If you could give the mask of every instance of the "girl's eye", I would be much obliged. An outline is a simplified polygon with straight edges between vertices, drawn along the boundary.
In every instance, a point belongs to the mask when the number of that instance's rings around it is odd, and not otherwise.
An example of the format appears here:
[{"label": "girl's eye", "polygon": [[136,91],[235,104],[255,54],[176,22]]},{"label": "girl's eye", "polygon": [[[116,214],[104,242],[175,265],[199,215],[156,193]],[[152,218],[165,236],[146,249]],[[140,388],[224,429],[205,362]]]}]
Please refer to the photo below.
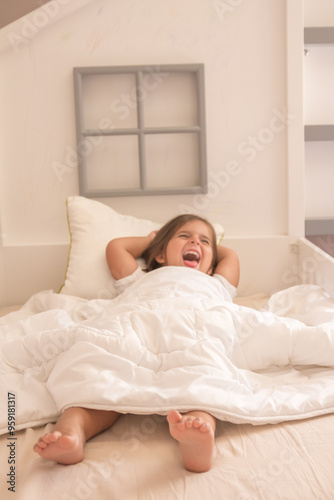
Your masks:
[{"label": "girl's eye", "polygon": [[210,243],[210,241],[206,239],[204,239],[203,238],[202,243],[209,245]]}]

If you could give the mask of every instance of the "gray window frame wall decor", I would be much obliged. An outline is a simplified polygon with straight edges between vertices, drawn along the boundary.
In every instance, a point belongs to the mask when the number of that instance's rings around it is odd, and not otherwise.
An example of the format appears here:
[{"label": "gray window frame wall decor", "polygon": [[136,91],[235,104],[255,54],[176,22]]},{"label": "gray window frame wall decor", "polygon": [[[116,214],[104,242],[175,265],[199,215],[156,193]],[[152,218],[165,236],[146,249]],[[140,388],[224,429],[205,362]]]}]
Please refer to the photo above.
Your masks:
[{"label": "gray window frame wall decor", "polygon": [[[205,123],[205,100],[204,77],[204,64],[174,64],[172,65],[141,65],[119,66],[85,67],[77,67],[73,68],[74,81],[77,145],[80,195],[87,197],[107,197],[188,194],[207,193],[206,130]],[[85,128],[84,117],[84,94],[83,89],[85,78],[93,75],[102,79],[106,75],[128,75],[136,80],[134,92],[137,117],[137,126],[125,128],[115,127]],[[143,82],[147,81],[148,77],[162,80],[162,75],[168,75],[174,73],[193,75],[196,89],[193,106],[196,111],[197,123],[172,126],[145,126],[144,113],[145,100],[141,97],[140,92],[143,87]],[[85,152],[85,141],[90,140],[92,144],[97,143],[107,136],[111,137],[128,136],[137,137],[138,143],[138,156],[137,160],[139,168],[139,186],[128,188],[93,188],[88,185],[87,174],[87,160],[90,151]],[[152,187],[148,186],[147,177],[146,150],[145,139],[153,134],[193,134],[197,139],[194,153],[197,159],[191,167],[193,178],[197,180],[192,185],[188,184],[184,186],[166,185]],[[177,98],[182,100],[182,95]],[[121,168],[127,169],[127,165]]]}]

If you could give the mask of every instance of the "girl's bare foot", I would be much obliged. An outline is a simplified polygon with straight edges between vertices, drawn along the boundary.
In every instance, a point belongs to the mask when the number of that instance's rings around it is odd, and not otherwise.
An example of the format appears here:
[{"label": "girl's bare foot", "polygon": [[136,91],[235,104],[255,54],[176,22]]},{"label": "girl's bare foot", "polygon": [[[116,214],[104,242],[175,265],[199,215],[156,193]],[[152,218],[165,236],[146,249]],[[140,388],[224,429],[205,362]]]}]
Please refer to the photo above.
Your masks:
[{"label": "girl's bare foot", "polygon": [[215,419],[211,415],[205,412],[195,411],[182,415],[177,410],[171,410],[168,415],[167,418],[171,435],[179,442],[180,450],[184,463],[186,469],[193,472],[206,472],[211,468],[214,448]]},{"label": "girl's bare foot", "polygon": [[58,431],[52,431],[54,432],[48,433],[41,437],[34,447],[34,451],[44,458],[54,460],[58,463],[68,465],[77,463],[83,460],[84,456],[84,441],[77,435],[63,434]]},{"label": "girl's bare foot", "polygon": [[113,411],[96,410],[77,407],[70,407],[64,411],[55,426],[53,432],[48,433],[41,437],[34,447],[34,451],[44,458],[52,460],[64,465],[75,464],[84,460],[84,447],[87,440],[112,426],[118,418],[120,414]]}]

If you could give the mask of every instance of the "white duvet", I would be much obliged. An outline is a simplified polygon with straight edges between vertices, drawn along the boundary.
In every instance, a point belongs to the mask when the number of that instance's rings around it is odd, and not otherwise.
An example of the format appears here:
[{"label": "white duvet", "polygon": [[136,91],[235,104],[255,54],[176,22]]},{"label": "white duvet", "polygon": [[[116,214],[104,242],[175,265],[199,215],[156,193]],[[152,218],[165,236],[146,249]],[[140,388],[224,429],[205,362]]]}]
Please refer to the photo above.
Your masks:
[{"label": "white duvet", "polygon": [[[114,300],[87,300],[44,291],[32,297],[21,310],[0,319],[1,361],[1,409],[7,408],[8,398],[15,399],[15,430],[55,420],[64,409],[73,406],[116,410],[123,413],[150,414],[165,414],[171,409],[182,411],[197,409],[206,410],[219,419],[237,423],[263,424],[304,418],[334,411],[334,301],[318,287],[309,285],[296,286],[273,295],[263,312],[239,306],[222,299],[222,283],[198,271],[177,267],[166,267],[147,273]],[[0,416],[1,433],[6,432],[8,427],[7,411],[2,410]]]}]

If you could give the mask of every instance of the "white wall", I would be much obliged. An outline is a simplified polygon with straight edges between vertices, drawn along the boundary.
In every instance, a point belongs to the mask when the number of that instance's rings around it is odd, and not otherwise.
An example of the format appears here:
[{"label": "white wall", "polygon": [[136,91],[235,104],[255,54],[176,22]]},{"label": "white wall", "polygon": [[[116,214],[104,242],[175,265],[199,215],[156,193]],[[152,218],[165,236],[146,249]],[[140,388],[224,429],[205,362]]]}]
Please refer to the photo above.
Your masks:
[{"label": "white wall", "polygon": [[[152,218],[162,221],[188,208],[223,224],[228,236],[271,235],[285,235],[288,231],[287,127],[294,118],[287,115],[286,64],[286,4],[281,0],[107,0],[91,0],[70,2],[76,9],[69,9],[69,0],[53,0],[58,15],[48,13],[43,6],[31,16],[15,23],[2,36],[0,58],[2,77],[0,85],[2,107],[0,117],[1,134],[0,163],[0,177],[3,188],[0,194],[0,218],[6,246],[67,244],[69,240],[65,212],[65,200],[69,195],[78,194],[78,177],[75,159],[75,126],[72,70],[74,66],[181,63],[201,62],[205,64],[207,140],[209,179],[209,195],[124,198],[102,200],[122,212]],[[238,174],[233,176],[226,175],[231,160],[238,162]]]},{"label": "white wall", "polygon": [[311,27],[330,26],[334,26],[334,4],[332,0],[304,0],[304,20],[305,26]]},{"label": "white wall", "polygon": [[[75,148],[75,131],[72,74],[73,66],[199,62],[205,62],[206,82],[207,136],[209,174],[222,172],[231,159],[240,162],[240,174],[214,197],[204,200],[192,196],[158,198],[156,217],[163,220],[178,210],[178,204],[185,203],[199,210],[224,224],[229,234],[283,234],[286,229],[285,193],[286,171],[285,165],[286,143],[284,108],[286,101],[285,82],[285,7],[281,0],[256,0],[239,2],[239,6],[224,12],[224,2],[182,0],[182,1],[105,0],[94,1],[58,22],[46,26],[28,43],[10,47],[0,54],[2,69],[6,77],[1,86],[5,98],[0,120],[6,124],[4,132],[4,147],[0,153],[6,190],[1,202],[3,226],[10,242],[35,243],[67,240],[67,230],[64,218],[64,202],[67,196],[78,192],[77,172],[70,151]],[[151,213],[152,199],[135,198],[111,200],[111,204],[121,210],[144,216]],[[63,163],[68,169],[63,176],[58,176],[55,162]]]},{"label": "white wall", "polygon": [[306,217],[327,218],[334,218],[334,201],[333,197],[334,175],[334,141],[327,141],[323,142],[311,141],[305,145],[305,162],[306,180],[305,184],[306,202],[305,213]]}]

